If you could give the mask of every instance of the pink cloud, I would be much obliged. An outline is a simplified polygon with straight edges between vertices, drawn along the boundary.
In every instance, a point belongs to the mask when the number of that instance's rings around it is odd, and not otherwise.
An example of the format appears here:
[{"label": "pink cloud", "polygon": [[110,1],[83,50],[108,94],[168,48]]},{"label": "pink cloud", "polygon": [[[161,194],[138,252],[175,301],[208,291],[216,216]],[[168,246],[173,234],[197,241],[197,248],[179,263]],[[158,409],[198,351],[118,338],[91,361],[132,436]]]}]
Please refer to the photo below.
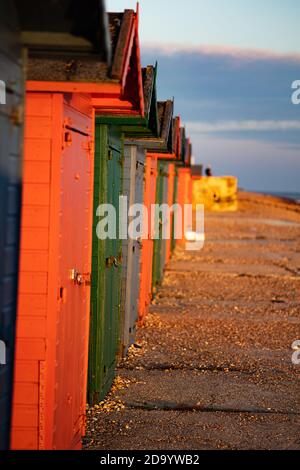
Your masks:
[{"label": "pink cloud", "polygon": [[229,56],[234,59],[245,60],[285,60],[289,61],[300,62],[300,54],[292,53],[287,53],[285,54],[270,50],[240,48],[232,46],[222,45],[203,45],[197,46],[177,44],[173,43],[167,44],[161,44],[153,42],[154,43],[145,43],[142,49],[146,52],[157,53],[165,55],[174,55],[180,53],[194,54],[214,56]]},{"label": "pink cloud", "polygon": [[187,126],[190,131],[198,133],[224,132],[245,131],[258,131],[262,132],[267,131],[279,131],[300,130],[300,120],[233,120],[227,121],[205,122],[203,121],[199,122],[188,122]]}]

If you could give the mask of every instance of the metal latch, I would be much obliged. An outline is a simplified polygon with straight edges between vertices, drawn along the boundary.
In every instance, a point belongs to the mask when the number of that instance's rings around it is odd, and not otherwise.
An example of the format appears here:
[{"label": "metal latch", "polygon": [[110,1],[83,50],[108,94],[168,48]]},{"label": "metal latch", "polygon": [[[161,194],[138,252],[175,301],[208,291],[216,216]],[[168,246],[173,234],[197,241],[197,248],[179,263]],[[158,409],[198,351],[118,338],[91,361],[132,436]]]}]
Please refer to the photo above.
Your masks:
[{"label": "metal latch", "polygon": [[74,284],[81,286],[83,285],[86,286],[90,286],[91,284],[91,273],[81,273],[76,270],[77,269],[71,269],[69,273],[69,279],[74,282]]},{"label": "metal latch", "polygon": [[113,256],[110,256],[110,257],[106,259],[106,267],[109,268],[113,267],[117,268],[121,266],[122,264],[122,259],[121,257],[117,258]]},{"label": "metal latch", "polygon": [[63,124],[63,137],[62,148],[65,149],[66,147],[70,147],[72,144],[72,133],[70,128],[72,124],[72,120],[69,118],[65,118]]},{"label": "metal latch", "polygon": [[113,256],[110,256],[110,257],[106,259],[106,267],[109,268],[113,267],[113,266],[117,268],[119,266],[117,258]]}]

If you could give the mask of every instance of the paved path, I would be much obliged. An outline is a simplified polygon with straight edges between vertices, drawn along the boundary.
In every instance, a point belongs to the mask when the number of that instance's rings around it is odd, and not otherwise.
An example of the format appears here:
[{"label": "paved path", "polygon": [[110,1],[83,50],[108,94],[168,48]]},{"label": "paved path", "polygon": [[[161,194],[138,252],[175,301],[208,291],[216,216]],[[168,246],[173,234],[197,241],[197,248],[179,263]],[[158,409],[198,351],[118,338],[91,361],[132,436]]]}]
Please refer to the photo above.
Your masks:
[{"label": "paved path", "polygon": [[153,305],[146,326],[138,333],[138,343],[142,348],[133,348],[127,361],[119,367],[116,386],[106,405],[89,411],[88,431],[84,446],[89,449],[124,450],[178,449],[182,450],[227,449],[300,449],[300,388],[299,381],[300,367],[292,364],[292,343],[300,337],[300,208],[265,197],[251,196],[245,193],[240,196],[240,211],[232,214],[211,214],[206,216],[206,243],[203,251],[186,253],[179,250],[167,270],[164,283]]}]

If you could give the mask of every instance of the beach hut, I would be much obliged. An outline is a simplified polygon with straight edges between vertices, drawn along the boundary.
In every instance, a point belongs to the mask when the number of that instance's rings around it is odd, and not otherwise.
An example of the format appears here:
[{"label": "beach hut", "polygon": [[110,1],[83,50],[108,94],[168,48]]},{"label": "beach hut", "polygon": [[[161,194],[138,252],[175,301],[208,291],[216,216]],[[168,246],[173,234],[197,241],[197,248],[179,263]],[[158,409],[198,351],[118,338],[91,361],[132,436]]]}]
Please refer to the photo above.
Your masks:
[{"label": "beach hut", "polygon": [[[179,116],[173,118],[172,124],[173,126],[172,133],[172,146],[173,154],[176,155],[176,159],[174,163],[174,176],[173,199],[173,203],[174,207],[179,204],[178,197],[178,170],[182,164],[181,140],[180,130],[181,120]],[[175,215],[173,212],[172,217],[171,247],[171,251],[174,252],[181,232],[181,228],[175,217]]]},{"label": "beach hut", "polygon": [[172,128],[173,106],[173,101],[157,103],[156,88],[156,81],[157,67],[149,66],[143,69],[144,114],[142,118],[128,117],[101,117],[100,122],[112,122],[120,124],[124,137],[124,192],[130,202],[140,203],[144,201],[147,210],[146,221],[147,233],[143,240],[134,240],[128,239],[123,242],[123,281],[121,311],[121,354],[125,354],[130,344],[134,341],[137,319],[137,308],[139,313],[139,319],[144,317],[143,313],[149,304],[152,283],[153,233],[151,226],[151,205],[156,203],[157,155],[148,156],[147,149],[152,151],[159,150],[166,162],[175,158],[172,149],[172,138],[173,132]]},{"label": "beach hut", "polygon": [[151,207],[156,202],[156,192],[158,165],[157,157],[146,154],[145,178],[144,191],[144,204],[147,209],[147,213],[145,215],[147,232],[144,232],[144,238],[142,242],[141,264],[140,269],[140,289],[138,307],[138,313],[139,325],[143,324],[145,318],[152,298],[152,277],[153,255],[153,250],[154,228],[152,224]]},{"label": "beach hut", "polygon": [[[152,293],[155,294],[158,286],[162,280],[166,257],[166,242],[165,233],[170,215],[166,217],[162,211],[158,216],[158,223],[155,228],[154,237],[153,265],[152,270]],[[169,165],[162,160],[158,160],[158,174],[156,192],[156,198],[155,202],[158,207],[168,204],[168,178],[169,176],[168,171]]]},{"label": "beach hut", "polygon": [[[143,101],[138,100],[142,97],[138,93],[133,101],[139,105],[131,110],[116,107],[114,111],[108,112],[100,106],[96,109],[97,114],[96,127],[100,129],[104,127],[119,129],[123,150],[122,197],[126,196],[128,208],[135,204],[142,204],[144,195],[145,163],[145,149],[140,143],[140,138],[153,138],[158,136],[158,127],[156,99],[156,81],[157,67],[149,66],[141,70],[139,60],[138,27],[138,13],[137,11],[135,27],[136,39],[133,43],[132,55],[131,68],[136,70],[134,76],[137,82],[132,82],[131,86],[137,93],[140,89],[140,69],[142,78]],[[140,265],[142,241],[140,236],[133,238],[125,235],[121,245],[119,239],[119,245],[122,249],[122,255],[118,257],[121,271],[113,270],[121,275],[121,294],[119,293],[120,285],[120,276],[114,284],[115,294],[114,298],[119,300],[119,308],[115,312],[115,321],[111,330],[115,331],[114,342],[115,348],[111,351],[111,362],[108,367],[103,362],[101,355],[102,346],[99,337],[99,328],[95,321],[95,329],[91,328],[91,344],[90,365],[89,398],[90,403],[94,403],[100,400],[107,392],[113,380],[117,357],[116,352],[117,344],[120,357],[124,357],[130,345],[134,342],[138,317],[139,294],[140,288]],[[104,310],[101,306],[91,311],[96,311],[98,316],[111,318],[111,308]],[[112,338],[104,331],[104,341],[108,344],[112,344]],[[94,297],[99,304],[101,297],[99,294]],[[109,372],[106,377],[103,373],[104,367]],[[133,217],[129,216],[126,222],[130,223]],[[110,14],[111,21],[116,14]],[[102,243],[97,241],[98,248]],[[98,293],[102,292],[99,286]],[[112,36],[117,38],[117,34]],[[122,46],[121,50],[126,50]]]},{"label": "beach hut", "polygon": [[140,222],[137,226],[138,234],[132,234],[123,241],[123,259],[122,282],[121,313],[121,347],[120,352],[122,357],[126,356],[129,347],[134,343],[136,331],[138,323],[138,316],[140,288],[141,255],[143,244],[143,232],[145,221],[142,206],[144,202],[145,172],[146,168],[146,149],[133,140],[128,140],[136,135],[148,137],[158,137],[158,123],[156,86],[157,66],[149,66],[142,69],[144,98],[144,121],[139,127],[135,126],[126,129],[124,151],[124,172],[123,195],[127,197],[128,207],[140,209],[137,214],[131,214],[128,219],[129,224],[134,222],[134,215],[140,215]]},{"label": "beach hut", "polygon": [[[156,233],[154,233],[153,259],[152,268],[152,287],[151,289],[152,295],[155,294],[158,286],[162,281],[164,269],[171,256],[172,239],[175,240],[174,234],[176,217],[173,209],[176,171],[173,162],[178,162],[181,156],[180,142],[180,117],[171,117],[171,121],[169,125],[169,134],[166,140],[166,147],[164,150],[160,145],[148,152],[151,156],[155,156],[158,161],[158,175],[156,189],[156,201],[157,206],[163,205],[168,208],[167,213],[159,212],[159,226],[156,226]],[[163,117],[163,110],[167,103],[159,103],[159,114]]]},{"label": "beach hut", "polygon": [[[115,370],[120,344],[124,344],[124,348],[128,347],[130,335],[134,334],[132,323],[135,313],[127,310],[133,308],[130,288],[126,294],[129,273],[126,269],[129,265],[132,275],[134,253],[129,257],[129,241],[121,239],[119,231],[119,197],[126,195],[132,203],[141,190],[142,180],[143,161],[133,148],[125,148],[124,139],[125,134],[140,128],[146,129],[149,125],[144,112],[144,103],[143,80],[140,59],[138,29],[139,13],[126,9],[124,13],[109,13],[109,21],[113,51],[111,76],[105,83],[118,88],[118,94],[109,98],[104,94],[93,99],[96,116],[95,173],[92,280],[91,315],[88,392],[88,401],[93,404],[98,403],[109,391],[115,375]],[[114,240],[103,240],[96,231],[100,220],[96,209],[102,204],[110,204],[115,208],[116,222],[116,235]],[[132,249],[138,252],[139,248],[138,240],[136,240]],[[125,318],[125,308],[128,314]]]},{"label": "beach hut", "polygon": [[[147,208],[147,233],[143,240],[141,264],[139,308],[139,323],[143,323],[146,314],[152,297],[153,275],[156,283],[156,277],[164,266],[166,257],[166,251],[163,251],[164,243],[162,239],[162,228],[159,224],[159,234],[155,234],[155,227],[152,222],[152,206],[159,202],[163,202],[168,203],[169,199],[168,192],[168,188],[173,189],[168,185],[169,179],[169,162],[177,159],[176,150],[173,141],[173,102],[169,100],[164,102],[158,102],[157,107],[159,130],[159,136],[156,138],[140,139],[140,143],[146,150],[146,166],[144,194],[144,203]],[[158,235],[157,239],[154,238]]]},{"label": "beach hut", "polygon": [[21,185],[22,161],[23,84],[19,26],[18,17],[14,2],[5,0],[1,3],[0,26],[0,228],[0,255],[1,259],[0,268],[0,450],[7,449],[9,445],[11,412],[14,354],[18,271]]},{"label": "beach hut", "polygon": [[[186,134],[185,130],[182,126],[180,129],[180,153],[181,155],[177,170],[178,171],[177,196],[177,202],[180,206],[184,210],[185,205],[192,205],[192,198],[193,188],[192,183],[191,168],[192,146],[189,138],[186,138]],[[184,246],[187,240],[187,232],[192,230],[192,226],[191,213],[187,213],[185,217],[182,218],[182,225],[180,230],[182,235],[178,242],[179,245]]]},{"label": "beach hut", "polygon": [[[142,251],[140,267],[140,281],[138,306],[139,312],[139,322],[142,323],[148,308],[152,296],[153,276],[155,276],[155,285],[161,280],[163,271],[166,261],[170,257],[171,240],[163,240],[161,227],[159,231],[159,236],[155,237],[154,228],[152,224],[152,207],[156,202],[167,204],[174,198],[176,168],[169,163],[178,161],[181,155],[180,146],[180,118],[173,119],[173,102],[169,100],[164,102],[156,102],[156,91],[154,86],[154,92],[152,96],[151,112],[148,125],[148,134],[151,130],[152,135],[145,135],[145,130],[141,125],[124,131],[129,133],[131,137],[126,139],[128,145],[136,146],[142,152],[143,148],[146,152],[146,159],[144,183],[144,203],[147,209],[148,220],[146,224],[148,232],[142,242]],[[174,218],[172,213],[166,221],[170,231],[174,223]],[[147,90],[151,89],[150,80],[149,85],[144,87],[145,101],[145,110],[147,101]],[[156,119],[156,113],[158,121],[158,135],[153,128]]]},{"label": "beach hut", "polygon": [[[174,171],[173,192],[173,202],[174,208],[178,202],[178,168],[176,164],[174,164]],[[176,247],[177,242],[175,229],[176,219],[173,212],[172,222],[171,241],[171,257]]]},{"label": "beach hut", "polygon": [[100,88],[95,78],[106,76],[110,46],[107,42],[106,20],[102,2],[95,2],[87,7],[83,3],[75,10],[69,10],[69,1],[53,2],[17,1],[22,32],[22,41],[28,52],[27,64],[24,173],[23,186],[18,314],[12,433],[12,449],[80,449],[85,427],[86,392],[90,304],[94,155],[94,113],[91,94]]},{"label": "beach hut", "polygon": [[166,241],[165,254],[164,264],[167,265],[171,258],[174,247],[175,248],[174,244],[175,238],[175,216],[173,208],[176,203],[176,189],[175,182],[176,172],[174,163],[170,163],[167,173],[168,173],[167,198],[167,203],[169,208],[172,208],[168,222],[167,233],[170,233],[170,237],[168,237]]}]

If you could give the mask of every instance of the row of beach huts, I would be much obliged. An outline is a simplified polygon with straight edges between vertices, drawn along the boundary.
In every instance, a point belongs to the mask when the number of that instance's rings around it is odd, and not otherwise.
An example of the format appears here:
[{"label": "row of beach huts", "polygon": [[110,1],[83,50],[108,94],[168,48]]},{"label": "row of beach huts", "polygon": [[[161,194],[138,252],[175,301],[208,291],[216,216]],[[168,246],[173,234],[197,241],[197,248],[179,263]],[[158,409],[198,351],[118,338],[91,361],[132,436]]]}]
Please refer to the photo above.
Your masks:
[{"label": "row of beach huts", "polygon": [[[1,3],[0,26],[0,78],[5,95],[0,106],[0,256],[0,338],[2,362],[0,366],[0,449],[80,449],[85,429],[86,403],[96,404],[104,398],[113,383],[116,365],[134,342],[136,329],[143,324],[150,304],[176,245],[185,244],[185,226],[177,227],[173,211],[168,216],[169,240],[163,237],[163,221],[153,228],[152,204],[184,205],[192,203],[191,145],[179,116],[174,116],[174,100],[157,101],[157,65],[141,67],[139,39],[139,12],[131,10],[107,14],[102,1],[5,0]],[[120,237],[119,225],[124,212],[120,205],[126,195],[128,207],[143,204],[148,210],[143,216],[142,237]],[[104,205],[115,208],[116,236],[104,239],[98,231]],[[129,210],[126,214],[128,224],[133,217]]]}]

